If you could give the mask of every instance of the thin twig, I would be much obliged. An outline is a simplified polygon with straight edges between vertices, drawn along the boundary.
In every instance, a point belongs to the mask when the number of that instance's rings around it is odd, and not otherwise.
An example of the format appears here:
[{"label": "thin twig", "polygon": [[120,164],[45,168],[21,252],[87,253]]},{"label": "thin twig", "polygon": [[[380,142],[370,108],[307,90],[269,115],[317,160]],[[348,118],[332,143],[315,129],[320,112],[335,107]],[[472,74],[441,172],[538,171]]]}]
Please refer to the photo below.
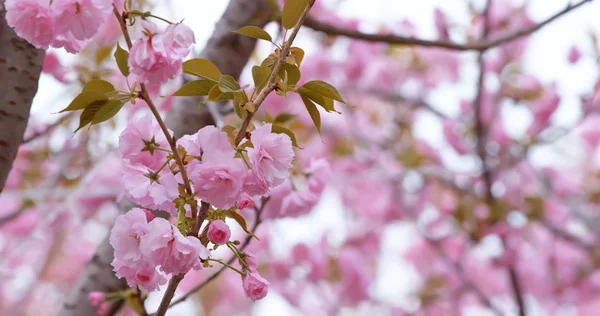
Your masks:
[{"label": "thin twig", "polygon": [[369,34],[321,22],[311,17],[307,18],[305,22],[305,26],[329,35],[342,36],[354,39],[372,42],[381,42],[391,44],[410,45],[434,48],[440,48],[461,51],[484,51],[501,45],[531,34],[557,19],[567,13],[593,0],[583,0],[573,5],[569,4],[567,7],[551,16],[541,22],[526,28],[510,32],[491,40],[482,40],[472,43],[457,43],[449,41],[439,40],[428,40],[411,37],[401,36],[390,34]]},{"label": "thin twig", "polygon": [[[169,308],[173,306],[183,302],[189,298],[189,297],[203,288],[218,277],[218,276],[227,269],[223,266],[209,277],[201,283],[192,289],[187,293],[178,299],[173,301],[169,306]],[[255,220],[253,226],[250,230],[254,235],[260,223],[262,222],[261,215],[267,202],[268,202],[269,198],[263,198],[262,202],[261,207],[256,209],[255,216]],[[244,241],[239,249],[242,253],[248,246],[253,238],[253,236],[249,234],[246,237]],[[234,262],[237,257],[234,255],[225,263],[230,264]],[[154,316],[159,312],[149,315]]]},{"label": "thin twig", "polygon": [[246,135],[246,131],[253,117],[269,94],[276,88],[277,84],[275,81],[281,66],[285,61],[291,47],[301,27],[307,18],[310,10],[314,4],[316,0],[309,0],[308,5],[297,23],[292,30],[289,37],[282,47],[278,58],[274,65],[270,76],[266,85],[254,101],[255,109],[251,112],[246,110],[246,116],[235,139],[235,145],[237,146]]}]

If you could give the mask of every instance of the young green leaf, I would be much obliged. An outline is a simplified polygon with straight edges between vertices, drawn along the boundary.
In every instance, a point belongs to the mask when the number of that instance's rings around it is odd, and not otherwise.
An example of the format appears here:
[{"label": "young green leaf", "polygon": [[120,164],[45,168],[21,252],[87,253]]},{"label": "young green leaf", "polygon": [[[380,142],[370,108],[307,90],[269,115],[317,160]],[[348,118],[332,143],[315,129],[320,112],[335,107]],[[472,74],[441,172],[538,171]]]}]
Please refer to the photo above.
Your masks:
[{"label": "young green leaf", "polygon": [[285,29],[291,29],[297,24],[299,20],[309,3],[309,0],[288,0],[284,5],[282,12],[282,24]]},{"label": "young green leaf", "polygon": [[309,90],[303,87],[301,87],[297,89],[297,91],[300,95],[308,98],[316,103],[322,107],[328,112],[335,112],[339,113],[339,112],[335,110],[334,103],[332,99],[323,96],[311,90]]},{"label": "young green leaf", "polygon": [[84,87],[81,93],[64,109],[59,112],[73,111],[83,109],[95,101],[102,100],[106,101],[116,92],[114,86],[110,83],[106,81],[102,80],[90,80]]},{"label": "young green leaf", "polygon": [[291,64],[287,63],[283,63],[281,69],[285,70],[285,71],[287,75],[287,84],[290,85],[296,85],[299,81],[301,77],[301,75],[300,71],[296,65]]},{"label": "young green leaf", "polygon": [[196,58],[187,61],[183,63],[183,72],[187,74],[196,76],[200,77],[217,82],[220,80],[221,73],[217,66],[208,60],[200,58]]},{"label": "young green leaf", "polygon": [[295,116],[294,114],[286,113],[280,113],[274,118],[272,122],[276,124],[284,124],[293,119]]},{"label": "young green leaf", "polygon": [[215,82],[208,80],[198,80],[192,81],[187,83],[174,93],[173,96],[203,96],[208,95],[210,91],[216,84]]},{"label": "young green leaf", "polygon": [[266,85],[271,74],[271,70],[269,67],[265,66],[253,66],[252,69],[252,74],[255,86],[258,90],[262,90]]},{"label": "young green leaf", "polygon": [[99,100],[101,101],[96,101],[88,105],[83,111],[80,116],[80,122],[78,127],[75,131],[74,133],[78,132],[77,131],[91,123],[94,117],[100,108],[107,102],[109,101],[105,100]]},{"label": "young green leaf", "polygon": [[270,42],[272,42],[272,38],[268,32],[261,28],[256,26],[245,26],[234,32],[235,33],[258,39],[261,39]]},{"label": "young green leaf", "polygon": [[295,61],[297,66],[299,67],[301,64],[303,60],[305,54],[304,50],[298,47],[291,47],[290,50],[290,52],[294,58]]},{"label": "young green leaf", "polygon": [[257,236],[255,236],[252,232],[248,230],[246,221],[243,216],[238,213],[234,211],[232,212],[230,212],[231,217],[236,221],[245,232],[258,240],[259,240]]},{"label": "young green leaf", "polygon": [[116,58],[117,65],[121,73],[126,77],[128,77],[130,73],[130,70],[128,64],[129,52],[121,48],[119,44],[117,42],[117,47],[115,52],[114,54],[115,60]]},{"label": "young green leaf", "polygon": [[91,122],[92,125],[98,124],[107,120],[115,116],[124,105],[121,101],[116,100],[112,100],[107,102],[103,105],[98,110],[95,114]]},{"label": "young green leaf", "polygon": [[295,147],[302,149],[302,147],[299,147],[295,136],[293,132],[290,130],[282,126],[273,124],[272,127],[272,132],[274,133],[281,134],[285,134],[289,136],[292,142],[292,145]]},{"label": "young green leaf", "polygon": [[306,89],[314,92],[323,96],[337,101],[342,103],[346,103],[345,102],[340,95],[336,88],[329,84],[323,81],[317,80],[313,80],[315,81],[310,81],[301,86]]},{"label": "young green leaf", "polygon": [[227,75],[221,75],[219,81],[219,87],[221,91],[226,92],[237,92],[241,90],[241,88],[237,81],[231,76]]},{"label": "young green leaf", "polygon": [[321,122],[320,113],[317,108],[315,104],[308,98],[303,96],[301,96],[303,102],[319,134],[320,134]]},{"label": "young green leaf", "polygon": [[233,107],[236,114],[239,118],[243,120],[246,118],[247,112],[240,106],[240,102],[236,100],[235,100],[231,103],[233,103]]}]

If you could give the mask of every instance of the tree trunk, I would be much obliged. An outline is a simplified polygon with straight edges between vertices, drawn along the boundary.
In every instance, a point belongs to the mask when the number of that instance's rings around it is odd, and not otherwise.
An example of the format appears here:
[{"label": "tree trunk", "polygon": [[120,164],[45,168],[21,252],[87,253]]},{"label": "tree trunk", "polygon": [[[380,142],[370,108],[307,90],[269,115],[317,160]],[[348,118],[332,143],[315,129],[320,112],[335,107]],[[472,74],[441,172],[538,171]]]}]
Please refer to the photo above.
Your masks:
[{"label": "tree trunk", "polygon": [[[264,27],[270,20],[273,10],[268,0],[231,0],[202,53],[200,57],[208,59],[217,65],[222,72],[238,78],[245,66],[256,45],[256,40],[230,32],[247,25],[253,25]],[[96,308],[90,305],[87,299],[87,294],[91,291],[99,291],[106,292],[127,287],[124,280],[117,279],[112,270],[110,263],[113,259],[113,252],[107,237],[99,247],[95,255],[83,274],[73,288],[64,304],[59,316],[75,316],[92,315],[96,314]],[[167,126],[172,129],[177,137],[186,134],[192,134],[202,127],[215,124],[214,120],[206,106],[198,108],[199,98],[184,98],[177,98],[166,118]]]},{"label": "tree trunk", "polygon": [[7,25],[5,18],[4,0],[0,0],[0,80],[1,84],[0,89],[0,194],[3,190],[5,183],[22,140],[26,128],[32,101],[37,91],[39,78],[45,54],[42,50],[37,49],[16,35],[12,28]]}]

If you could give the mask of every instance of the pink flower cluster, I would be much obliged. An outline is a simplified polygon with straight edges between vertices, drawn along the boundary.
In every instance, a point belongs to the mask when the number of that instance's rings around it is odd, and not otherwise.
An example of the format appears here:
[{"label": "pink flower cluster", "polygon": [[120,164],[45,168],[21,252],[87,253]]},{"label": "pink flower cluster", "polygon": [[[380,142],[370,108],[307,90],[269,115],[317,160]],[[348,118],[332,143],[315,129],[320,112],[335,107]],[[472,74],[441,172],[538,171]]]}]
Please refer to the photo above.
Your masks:
[{"label": "pink flower cluster", "polygon": [[193,135],[187,135],[179,140],[178,144],[186,150],[187,154],[198,158],[189,163],[188,172],[199,197],[216,207],[225,209],[240,204],[248,204],[248,196],[260,196],[268,194],[272,188],[282,183],[289,174],[288,170],[294,157],[291,141],[287,135],[276,134],[272,133],[270,124],[265,124],[257,129],[252,133],[251,140],[253,147],[247,149],[250,169],[245,165],[243,160],[235,157],[236,153],[228,139],[227,134],[214,127],[205,127]]},{"label": "pink flower cluster", "polygon": [[95,35],[99,28],[107,19],[111,12],[112,1],[108,0],[56,0],[52,1],[44,0],[7,0],[5,4],[6,10],[6,19],[9,26],[13,27],[16,33],[36,47],[42,49],[46,49],[50,46],[58,48],[63,47],[70,53],[79,52],[90,38]]},{"label": "pink flower cluster", "polygon": [[142,290],[151,291],[156,290],[158,286],[166,283],[166,275],[186,273],[191,269],[199,270],[202,266],[200,259],[204,260],[208,258],[209,254],[208,250],[203,246],[198,238],[190,236],[183,236],[177,228],[163,218],[151,218],[143,209],[135,208],[127,213],[118,217],[110,235],[110,243],[113,247],[115,257],[112,264],[118,277],[125,278],[130,287],[139,286]]},{"label": "pink flower cluster", "polygon": [[191,29],[182,23],[171,24],[163,31],[159,31],[156,25],[150,22],[142,21],[142,25],[144,29],[144,36],[135,41],[131,49],[128,62],[131,67],[131,72],[138,77],[139,80],[147,83],[160,84],[172,79],[181,74],[182,68],[182,59],[188,55],[190,51],[190,47],[195,41],[195,37]]}]

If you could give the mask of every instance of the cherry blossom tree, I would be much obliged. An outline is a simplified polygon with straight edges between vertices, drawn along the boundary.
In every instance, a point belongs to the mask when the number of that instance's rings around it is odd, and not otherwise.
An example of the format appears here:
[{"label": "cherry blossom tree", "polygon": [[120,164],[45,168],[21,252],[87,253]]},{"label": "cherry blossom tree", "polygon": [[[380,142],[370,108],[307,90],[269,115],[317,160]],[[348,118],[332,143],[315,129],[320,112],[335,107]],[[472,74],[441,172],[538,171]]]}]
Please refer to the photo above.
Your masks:
[{"label": "cherry blossom tree", "polygon": [[[171,20],[159,12],[161,1],[105,0],[4,0],[0,70],[4,85],[0,114],[0,184],[0,312],[12,315],[167,315],[185,301],[196,314],[250,315],[261,299],[268,304],[278,299],[303,315],[373,314],[378,315],[595,315],[600,307],[598,278],[597,149],[600,138],[597,109],[598,78],[575,103],[581,114],[567,125],[557,121],[568,97],[558,82],[546,82],[526,66],[536,33],[594,1],[580,0],[542,19],[531,17],[528,3],[496,0],[464,2],[472,20],[459,22],[439,8],[431,12],[436,38],[424,38],[411,20],[405,19],[374,32],[365,32],[364,21],[338,16],[334,4],[319,0],[255,1],[231,0],[203,49],[188,21],[202,17],[201,11]],[[28,117],[41,69],[60,86],[76,92],[43,113],[54,118],[51,123]],[[561,64],[596,66],[600,56],[596,33],[590,32],[588,49],[570,44]],[[559,156],[560,149],[574,156],[555,164],[540,164],[539,155]],[[454,113],[437,103],[444,90],[453,90]],[[381,284],[404,284],[393,298],[380,294]],[[519,132],[511,129],[522,112],[531,119]],[[404,264],[400,271],[390,271],[392,264]],[[334,226],[318,225],[336,217]],[[463,93],[468,84],[473,93]]]}]

